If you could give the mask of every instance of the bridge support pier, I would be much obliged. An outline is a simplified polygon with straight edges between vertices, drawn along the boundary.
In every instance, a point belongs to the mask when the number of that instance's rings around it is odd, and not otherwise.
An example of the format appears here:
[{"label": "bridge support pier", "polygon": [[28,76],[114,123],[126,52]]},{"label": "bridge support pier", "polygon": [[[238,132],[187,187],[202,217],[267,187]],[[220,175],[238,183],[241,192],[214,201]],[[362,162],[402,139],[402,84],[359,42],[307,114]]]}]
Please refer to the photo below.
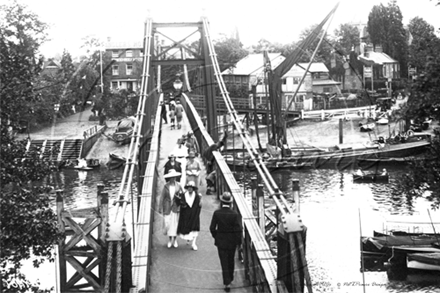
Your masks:
[{"label": "bridge support pier", "polygon": [[[131,254],[131,240],[123,225],[116,234],[114,230],[109,224],[108,217],[108,194],[103,191],[104,185],[98,185],[97,207],[69,210],[65,210],[64,203],[63,190],[57,190],[56,194],[58,225],[60,231],[65,236],[58,243],[59,266],[59,283],[60,291],[65,293],[76,292],[120,292],[129,292],[132,285]],[[74,273],[68,277],[67,272],[73,269]],[[116,247],[113,252],[113,243],[117,243]],[[70,265],[69,270],[66,268]]]}]

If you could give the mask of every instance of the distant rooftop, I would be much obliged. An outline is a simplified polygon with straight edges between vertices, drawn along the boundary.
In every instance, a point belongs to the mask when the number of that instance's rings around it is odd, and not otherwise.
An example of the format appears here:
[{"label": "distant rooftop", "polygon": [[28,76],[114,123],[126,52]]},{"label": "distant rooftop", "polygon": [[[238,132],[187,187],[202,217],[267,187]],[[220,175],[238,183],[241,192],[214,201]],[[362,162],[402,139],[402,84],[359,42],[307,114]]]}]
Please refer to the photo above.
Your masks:
[{"label": "distant rooftop", "polygon": [[[292,67],[282,78],[286,78],[288,77],[302,75],[307,67],[309,63],[298,63],[293,66]],[[325,64],[321,62],[313,62],[310,67],[309,70],[310,73],[325,72],[329,72],[329,71]]]},{"label": "distant rooftop", "polygon": [[[264,63],[263,52],[258,54],[250,54],[244,58],[237,62],[236,67],[229,68],[222,72],[223,75],[227,75],[231,74],[236,75],[259,75],[263,70]],[[282,53],[268,53],[269,58],[271,62],[272,69],[275,69],[282,61],[286,58],[280,54]]]},{"label": "distant rooftop", "polygon": [[104,45],[104,46],[106,50],[119,49],[143,49],[143,42],[109,42]]}]

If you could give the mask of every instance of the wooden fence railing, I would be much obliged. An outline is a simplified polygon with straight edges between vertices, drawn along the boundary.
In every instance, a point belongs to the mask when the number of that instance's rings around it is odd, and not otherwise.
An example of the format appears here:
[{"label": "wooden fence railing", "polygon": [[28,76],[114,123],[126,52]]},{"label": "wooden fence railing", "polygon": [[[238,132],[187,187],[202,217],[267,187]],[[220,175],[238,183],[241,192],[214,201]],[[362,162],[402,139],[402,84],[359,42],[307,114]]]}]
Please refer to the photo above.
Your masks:
[{"label": "wooden fence railing", "polygon": [[[216,176],[216,184],[217,194],[221,194],[225,191],[230,191],[234,198],[234,209],[241,215],[243,223],[243,253],[246,276],[252,287],[254,292],[288,292],[284,283],[277,280],[277,269],[276,258],[272,254],[264,234],[261,230],[252,211],[243,195],[242,190],[238,184],[220,152],[214,152]],[[215,143],[203,125],[202,121],[195,108],[186,95],[183,96],[186,98],[181,100],[194,134],[198,141],[202,150]]]}]

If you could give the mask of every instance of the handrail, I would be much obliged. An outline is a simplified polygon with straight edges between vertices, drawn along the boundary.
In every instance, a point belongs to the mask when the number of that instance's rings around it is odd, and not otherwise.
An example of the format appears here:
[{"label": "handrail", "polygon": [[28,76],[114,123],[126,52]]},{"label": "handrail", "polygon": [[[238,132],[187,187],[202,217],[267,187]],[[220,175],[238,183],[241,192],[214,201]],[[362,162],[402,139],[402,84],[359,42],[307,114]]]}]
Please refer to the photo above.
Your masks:
[{"label": "handrail", "polygon": [[131,139],[130,146],[127,152],[126,159],[126,163],[118,195],[118,199],[113,203],[123,203],[118,205],[118,208],[114,220],[115,223],[124,223],[125,212],[127,207],[128,201],[127,199],[130,193],[134,172],[137,165],[137,157],[139,149],[141,135],[140,134],[141,127],[143,123],[144,113],[146,102],[148,98],[147,88],[149,75],[150,65],[152,34],[152,18],[147,18],[145,25],[144,48],[143,72],[141,83],[141,92],[136,115],[136,120]]}]

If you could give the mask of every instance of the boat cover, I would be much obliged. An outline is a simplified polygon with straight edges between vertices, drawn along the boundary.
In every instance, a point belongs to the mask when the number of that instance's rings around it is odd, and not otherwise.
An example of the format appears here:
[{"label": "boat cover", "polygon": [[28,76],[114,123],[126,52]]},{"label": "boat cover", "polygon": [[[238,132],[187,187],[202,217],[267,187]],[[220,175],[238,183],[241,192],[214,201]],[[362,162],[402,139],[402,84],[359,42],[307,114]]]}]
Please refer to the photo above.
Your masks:
[{"label": "boat cover", "polygon": [[440,266],[440,253],[410,253],[412,254],[408,254],[407,257],[408,261],[417,261],[426,264],[435,265]]}]

